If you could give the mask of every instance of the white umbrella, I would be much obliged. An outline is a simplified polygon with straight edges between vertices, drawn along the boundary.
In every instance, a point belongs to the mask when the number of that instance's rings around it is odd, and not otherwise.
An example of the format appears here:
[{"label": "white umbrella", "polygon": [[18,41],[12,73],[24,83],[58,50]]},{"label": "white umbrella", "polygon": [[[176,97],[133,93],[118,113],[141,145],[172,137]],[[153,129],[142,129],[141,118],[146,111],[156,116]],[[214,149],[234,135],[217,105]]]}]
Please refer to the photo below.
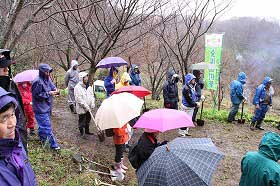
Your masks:
[{"label": "white umbrella", "polygon": [[115,94],[108,98],[103,101],[101,105],[97,111],[95,118],[96,123],[102,131],[103,130],[111,128],[120,128],[122,127],[128,122],[134,118],[140,115],[142,107],[144,101],[132,94],[124,92],[125,93]]},{"label": "white umbrella", "polygon": [[190,69],[195,70],[203,70],[208,69],[212,70],[217,69],[216,65],[204,62],[202,62],[200,63],[192,64],[190,67]]}]

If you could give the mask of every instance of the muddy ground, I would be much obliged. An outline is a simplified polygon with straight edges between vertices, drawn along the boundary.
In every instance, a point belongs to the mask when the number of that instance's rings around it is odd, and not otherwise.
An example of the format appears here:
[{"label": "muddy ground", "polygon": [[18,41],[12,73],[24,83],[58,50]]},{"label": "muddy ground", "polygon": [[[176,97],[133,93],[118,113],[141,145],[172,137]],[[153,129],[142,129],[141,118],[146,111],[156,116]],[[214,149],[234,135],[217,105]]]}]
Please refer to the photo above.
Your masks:
[{"label": "muddy ground", "polygon": [[[192,137],[210,137],[216,145],[224,152],[225,158],[220,163],[214,175],[212,182],[212,186],[238,186],[240,175],[240,163],[243,156],[248,150],[256,150],[260,139],[264,132],[262,131],[250,131],[247,123],[243,125],[239,124],[234,124],[218,123],[207,121],[204,127],[197,127],[190,130]],[[114,146],[111,138],[106,138],[105,142],[99,142],[97,135],[92,136],[88,136],[88,139],[80,139],[77,124],[78,116],[70,113],[67,104],[66,98],[60,98],[55,101],[53,112],[53,126],[55,135],[64,148],[70,148],[77,152],[79,151],[86,155],[90,159],[101,162],[108,165],[114,161]],[[124,162],[130,167],[125,179],[122,183],[124,185],[136,185],[137,181],[134,169],[129,164],[127,157]],[[160,135],[161,140],[171,140],[177,137],[177,131],[175,130]],[[142,132],[141,130],[136,130],[131,142],[134,142],[138,139]],[[265,124],[264,129],[280,132],[276,129]],[[96,132],[96,130],[93,123],[91,123],[91,130]]]}]

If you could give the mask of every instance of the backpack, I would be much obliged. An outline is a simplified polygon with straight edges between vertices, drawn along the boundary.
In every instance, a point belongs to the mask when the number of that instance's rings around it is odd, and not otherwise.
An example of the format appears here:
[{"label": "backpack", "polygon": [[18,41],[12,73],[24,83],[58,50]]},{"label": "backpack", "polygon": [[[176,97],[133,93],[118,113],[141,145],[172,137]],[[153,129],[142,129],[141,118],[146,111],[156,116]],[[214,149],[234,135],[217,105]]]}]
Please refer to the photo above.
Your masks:
[{"label": "backpack", "polygon": [[108,137],[113,137],[114,135],[113,129],[111,128],[109,129],[105,129],[105,135]]},{"label": "backpack", "polygon": [[133,168],[138,169],[140,167],[139,163],[138,152],[137,143],[136,143],[132,145],[129,150],[128,158]]}]

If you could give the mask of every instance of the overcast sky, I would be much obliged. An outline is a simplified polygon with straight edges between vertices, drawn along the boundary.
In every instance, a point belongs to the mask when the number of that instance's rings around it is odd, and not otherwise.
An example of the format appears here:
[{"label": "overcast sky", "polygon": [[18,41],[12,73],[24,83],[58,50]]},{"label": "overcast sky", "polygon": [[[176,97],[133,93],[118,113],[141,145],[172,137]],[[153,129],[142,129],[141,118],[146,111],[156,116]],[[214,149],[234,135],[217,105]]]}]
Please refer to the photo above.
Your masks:
[{"label": "overcast sky", "polygon": [[221,18],[224,19],[228,19],[232,17],[240,17],[244,16],[255,17],[277,18],[276,19],[280,20],[280,0],[234,0],[231,9],[226,12]]}]

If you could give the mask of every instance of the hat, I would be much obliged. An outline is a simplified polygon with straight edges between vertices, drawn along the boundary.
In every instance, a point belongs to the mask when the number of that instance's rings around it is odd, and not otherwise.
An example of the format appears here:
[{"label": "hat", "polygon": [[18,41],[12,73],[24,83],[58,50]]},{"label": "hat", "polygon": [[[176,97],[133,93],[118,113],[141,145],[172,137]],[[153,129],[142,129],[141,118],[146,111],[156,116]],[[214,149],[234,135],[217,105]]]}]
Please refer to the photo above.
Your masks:
[{"label": "hat", "polygon": [[11,65],[12,61],[10,57],[10,50],[6,49],[0,49],[0,68],[10,67],[9,66]]},{"label": "hat", "polygon": [[88,75],[88,73],[86,72],[81,72],[80,71],[79,76],[80,81],[82,81],[84,77]]},{"label": "hat", "polygon": [[16,108],[17,106],[17,101],[12,96],[11,97],[12,93],[8,92],[1,87],[0,88],[0,109],[1,109],[8,104],[12,102],[15,106]]},{"label": "hat", "polygon": [[145,128],[144,132],[149,133],[153,133],[160,132],[158,130]]}]

